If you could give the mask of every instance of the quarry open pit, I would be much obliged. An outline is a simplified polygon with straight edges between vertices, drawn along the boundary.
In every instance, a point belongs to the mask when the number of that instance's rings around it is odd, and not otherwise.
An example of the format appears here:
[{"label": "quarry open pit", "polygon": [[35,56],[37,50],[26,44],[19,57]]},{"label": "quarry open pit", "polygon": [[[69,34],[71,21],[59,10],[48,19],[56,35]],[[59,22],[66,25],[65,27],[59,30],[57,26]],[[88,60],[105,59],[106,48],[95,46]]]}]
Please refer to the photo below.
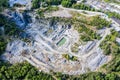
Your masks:
[{"label": "quarry open pit", "polygon": [[[68,24],[69,25],[58,23],[60,22],[52,22],[51,19],[39,18],[41,19],[36,19],[34,14],[30,13],[27,14],[31,17],[31,20],[29,22],[26,18],[23,13],[15,12],[6,12],[6,16],[11,19],[17,24],[19,28],[23,29],[25,32],[25,34],[20,35],[26,37],[31,41],[27,42],[20,39],[14,39],[9,43],[8,44],[5,52],[2,56],[3,59],[13,64],[19,62],[27,61],[34,66],[41,70],[45,72],[50,72],[51,70],[55,72],[61,72],[67,74],[74,75],[88,72],[89,71],[94,71],[102,65],[108,61],[108,57],[104,55],[102,50],[99,47],[100,42],[102,41],[107,34],[107,31],[109,30],[106,29],[103,34],[104,34],[102,39],[98,41],[89,41],[85,44],[83,45],[82,43],[79,47],[79,49],[78,53],[73,53],[71,50],[71,46],[79,41],[79,33],[75,30],[74,29],[72,25]],[[64,55],[62,54],[70,54],[68,55],[77,57],[77,61],[74,61],[68,60],[62,56]]]}]

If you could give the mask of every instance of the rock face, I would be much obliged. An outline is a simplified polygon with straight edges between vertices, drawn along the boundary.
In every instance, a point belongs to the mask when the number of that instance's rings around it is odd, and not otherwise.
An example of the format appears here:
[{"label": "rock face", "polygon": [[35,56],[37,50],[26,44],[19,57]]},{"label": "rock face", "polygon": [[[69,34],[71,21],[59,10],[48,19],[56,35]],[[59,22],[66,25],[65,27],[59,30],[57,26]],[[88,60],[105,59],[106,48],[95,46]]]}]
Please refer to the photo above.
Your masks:
[{"label": "rock face", "polygon": [[28,9],[32,8],[31,7],[31,1],[33,0],[9,0],[9,3],[12,8],[15,4],[19,4],[24,6]]},{"label": "rock face", "polygon": [[19,28],[24,29],[30,22],[31,24],[31,17],[29,15],[28,16],[26,12],[21,13],[17,11],[5,10],[3,13],[8,19],[16,23],[16,24]]},{"label": "rock face", "polygon": [[[35,66],[41,70],[48,72],[51,70],[65,73],[74,75],[87,72],[88,70],[95,71],[96,69],[97,68],[106,62],[107,62],[107,56],[103,55],[103,53],[101,49],[99,47],[95,48],[97,50],[94,50],[94,48],[99,41],[91,41],[89,42],[85,45],[81,45],[81,51],[80,51],[77,53],[75,53],[71,52],[71,46],[75,43],[79,41],[79,33],[72,28],[73,27],[69,28],[70,25],[63,25],[57,22],[53,22],[55,23],[51,25],[51,20],[47,19],[38,19],[34,18],[34,14],[30,13],[29,15],[30,15],[32,20],[29,21],[24,15],[25,14],[17,12],[13,12],[6,15],[8,16],[12,19],[11,20],[15,21],[18,26],[26,32],[29,36],[30,42],[25,42],[21,40],[17,39],[14,39],[12,42],[8,43],[5,54],[1,56],[3,57],[3,59],[8,61],[11,63],[21,62],[25,60],[26,60],[34,66]],[[63,56],[64,53],[71,55],[71,56],[75,56],[77,57],[77,61],[66,60]],[[61,45],[58,45],[59,44]],[[92,50],[94,51],[91,51]]]}]

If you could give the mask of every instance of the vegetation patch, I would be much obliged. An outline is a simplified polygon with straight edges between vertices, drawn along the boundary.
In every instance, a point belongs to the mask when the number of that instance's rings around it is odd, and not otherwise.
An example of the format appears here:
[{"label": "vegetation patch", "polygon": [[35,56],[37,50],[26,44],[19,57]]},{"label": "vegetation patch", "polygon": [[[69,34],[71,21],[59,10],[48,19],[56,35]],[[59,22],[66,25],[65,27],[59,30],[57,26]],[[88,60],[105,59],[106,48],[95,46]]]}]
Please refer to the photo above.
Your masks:
[{"label": "vegetation patch", "polygon": [[113,72],[117,74],[119,74],[120,72],[120,58],[119,58],[120,56],[119,52],[120,54],[120,46],[118,42],[116,42],[116,37],[119,37],[120,34],[114,30],[111,30],[111,34],[107,36],[106,37],[104,41],[102,42],[100,46],[103,50],[105,55],[112,55],[112,60],[108,63],[103,66],[104,70],[105,68],[107,72]]},{"label": "vegetation patch", "polygon": [[79,44],[75,43],[76,44],[72,45],[71,50],[72,52],[77,53],[79,50],[78,46],[79,48]]},{"label": "vegetation patch", "polygon": [[65,59],[73,61],[77,61],[77,57],[73,56],[71,56],[68,54],[64,54],[62,55]]},{"label": "vegetation patch", "polygon": [[82,4],[84,3],[80,3],[78,4],[74,4],[73,3],[72,8],[77,9],[86,10],[90,11],[94,11],[96,10],[88,5]]},{"label": "vegetation patch", "polygon": [[40,17],[44,17],[44,13],[46,12],[49,13],[50,12],[59,10],[60,9],[56,6],[50,6],[46,8],[40,8],[37,12],[37,13]]},{"label": "vegetation patch", "polygon": [[108,3],[113,3],[120,4],[120,1],[118,0],[103,0]]},{"label": "vegetation patch", "polygon": [[120,14],[115,12],[104,12],[109,16],[107,17],[119,19],[120,21]]},{"label": "vegetation patch", "polygon": [[106,20],[99,17],[100,16],[95,16],[94,18],[93,16],[92,22],[91,20],[90,25],[95,26],[96,26],[97,29],[101,29],[105,27],[108,27],[109,29],[111,22],[107,21]]},{"label": "vegetation patch", "polygon": [[116,37],[120,36],[119,35],[119,33],[117,31],[113,30],[111,30],[111,34],[106,36],[105,40],[101,43],[100,47],[104,50],[105,55],[113,54],[114,55],[119,53],[120,52],[120,48],[118,43],[116,41]]}]

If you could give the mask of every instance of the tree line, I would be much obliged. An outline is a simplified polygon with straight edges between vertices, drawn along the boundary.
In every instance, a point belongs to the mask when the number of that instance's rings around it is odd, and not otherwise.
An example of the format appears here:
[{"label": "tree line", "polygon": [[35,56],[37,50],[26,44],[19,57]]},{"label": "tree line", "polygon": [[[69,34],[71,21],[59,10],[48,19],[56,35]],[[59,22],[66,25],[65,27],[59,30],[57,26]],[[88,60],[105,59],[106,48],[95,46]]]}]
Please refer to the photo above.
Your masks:
[{"label": "tree line", "polygon": [[62,5],[64,7],[71,8],[80,9],[84,10],[95,11],[95,9],[88,5],[81,3],[78,4],[76,0],[33,0],[32,3],[32,7],[33,9],[40,8],[42,6],[43,7],[47,7],[53,5]]},{"label": "tree line", "polygon": [[103,74],[105,73],[97,72],[91,72],[84,74],[74,76],[76,75],[73,75],[63,74],[59,72],[53,72],[51,71],[50,73],[46,73],[41,71],[41,72],[37,69],[29,64],[28,62],[18,63],[17,63],[13,65],[8,64],[10,63],[6,63],[2,62],[2,65],[0,60],[0,62],[0,79],[8,80],[12,79],[11,80],[15,79],[14,80],[18,79],[22,80],[26,79],[24,80],[30,80],[28,79],[33,80],[57,80],[55,79],[60,80],[119,80],[120,78],[120,77],[113,73]]}]

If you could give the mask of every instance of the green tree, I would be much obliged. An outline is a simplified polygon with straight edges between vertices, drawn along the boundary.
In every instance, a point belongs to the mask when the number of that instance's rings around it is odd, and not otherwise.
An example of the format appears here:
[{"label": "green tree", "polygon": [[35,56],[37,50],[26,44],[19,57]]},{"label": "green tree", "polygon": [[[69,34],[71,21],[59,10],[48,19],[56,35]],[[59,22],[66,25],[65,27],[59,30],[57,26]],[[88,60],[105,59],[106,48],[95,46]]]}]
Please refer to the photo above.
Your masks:
[{"label": "green tree", "polygon": [[8,0],[0,0],[0,13],[4,8],[10,6],[8,4]]}]

